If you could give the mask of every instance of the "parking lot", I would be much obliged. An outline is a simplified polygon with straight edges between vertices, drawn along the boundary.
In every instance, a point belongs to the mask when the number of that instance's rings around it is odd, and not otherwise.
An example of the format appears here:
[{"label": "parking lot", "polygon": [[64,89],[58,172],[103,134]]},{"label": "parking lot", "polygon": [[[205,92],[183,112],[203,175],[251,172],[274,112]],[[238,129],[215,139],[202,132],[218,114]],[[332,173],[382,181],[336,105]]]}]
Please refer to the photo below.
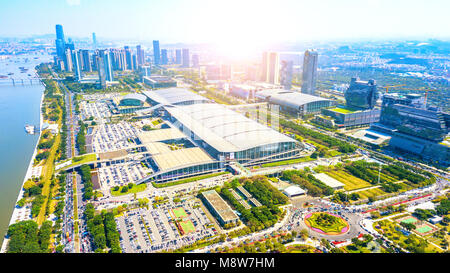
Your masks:
[{"label": "parking lot", "polygon": [[129,142],[127,138],[136,138],[140,130],[134,127],[128,122],[121,122],[116,124],[100,124],[94,129],[92,143],[92,150],[94,153],[98,153],[114,151],[124,149],[135,144]]},{"label": "parking lot", "polygon": [[111,112],[106,103],[101,101],[95,102],[90,102],[82,101],[80,104],[81,114],[82,120],[85,120],[91,117],[94,117],[94,120],[98,123],[102,123],[106,122],[109,117],[111,117]]},{"label": "parking lot", "polygon": [[132,163],[118,164],[109,166],[105,166],[98,169],[99,180],[102,188],[107,189],[111,187],[125,185],[131,182],[134,183],[139,180],[148,175],[153,170],[144,166],[140,163]]},{"label": "parking lot", "polygon": [[[153,208],[148,209],[142,208],[137,209],[124,213],[124,215],[115,219],[121,236],[120,241],[123,252],[130,253],[142,253],[157,252],[163,250],[176,249],[207,237],[211,237],[218,234],[213,224],[208,218],[200,205],[199,200],[195,199],[191,199],[180,204],[168,203],[162,205],[155,209]],[[177,222],[191,222],[195,230],[186,234],[182,234],[182,229],[177,226]],[[175,219],[174,214],[172,210],[182,206],[185,212],[185,216]]]}]

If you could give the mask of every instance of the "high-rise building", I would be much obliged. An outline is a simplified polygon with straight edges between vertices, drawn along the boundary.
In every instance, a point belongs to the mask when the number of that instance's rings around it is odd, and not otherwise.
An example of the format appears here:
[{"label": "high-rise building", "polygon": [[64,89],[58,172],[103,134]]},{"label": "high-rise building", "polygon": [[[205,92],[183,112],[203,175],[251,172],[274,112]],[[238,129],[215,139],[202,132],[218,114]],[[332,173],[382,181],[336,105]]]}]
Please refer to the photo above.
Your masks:
[{"label": "high-rise building", "polygon": [[103,59],[100,55],[96,55],[95,57],[97,65],[99,78],[99,84],[100,88],[106,88],[106,78],[105,67]]},{"label": "high-rise building", "polygon": [[373,109],[379,96],[377,89],[375,80],[372,79],[368,81],[361,81],[358,77],[353,77],[348,88],[345,93],[346,105],[350,107],[361,109]]},{"label": "high-rise building", "polygon": [[280,81],[281,85],[285,88],[284,89],[290,90],[292,86],[293,68],[293,62],[291,61],[281,61]]},{"label": "high-rise building", "polygon": [[161,64],[163,65],[167,65],[168,63],[168,58],[167,49],[161,49]]},{"label": "high-rise building", "polygon": [[65,50],[65,41],[64,36],[63,29],[62,25],[58,25],[60,24],[56,25],[56,37],[55,44],[57,56],[62,60],[64,60]]},{"label": "high-rise building", "polygon": [[138,66],[137,57],[134,53],[132,56],[132,66],[133,64],[132,70],[137,70]]},{"label": "high-rise building", "polygon": [[318,59],[318,55],[317,51],[313,50],[306,50],[304,56],[303,68],[302,81],[302,93],[313,95],[315,95],[315,89],[317,74]]},{"label": "high-rise building", "polygon": [[128,47],[130,46],[125,46],[124,48],[125,52],[126,62],[126,69],[129,70],[133,70],[132,53],[130,48]]},{"label": "high-rise building", "polygon": [[79,50],[74,50],[76,51],[71,51],[72,55],[73,67],[77,81],[80,81],[82,77],[81,70],[81,54]]},{"label": "high-rise building", "polygon": [[190,60],[189,49],[182,49],[182,66],[185,67],[190,67]]},{"label": "high-rise building", "polygon": [[199,66],[199,55],[197,54],[193,54],[192,56],[192,60],[193,66],[194,68],[198,68]]},{"label": "high-rise building", "polygon": [[62,25],[58,24],[56,26],[56,39],[59,39],[64,41],[65,40],[64,35],[63,29]]},{"label": "high-rise building", "polygon": [[71,72],[73,69],[72,52],[73,51],[69,48],[68,47],[65,51],[64,62],[65,66],[65,70]]},{"label": "high-rise building", "polygon": [[280,76],[279,74],[280,70],[279,57],[279,53],[275,52],[265,52],[263,53],[262,64],[262,75],[261,80],[272,84],[279,84]]},{"label": "high-rise building", "polygon": [[154,64],[159,65],[161,60],[160,53],[159,41],[158,40],[154,40],[153,43],[153,48]]},{"label": "high-rise building", "polygon": [[92,37],[94,49],[98,48],[97,47],[97,41],[96,34],[94,33],[92,33]]},{"label": "high-rise building", "polygon": [[99,52],[99,56],[103,64],[103,67],[106,81],[114,81],[113,72],[112,64],[110,56],[109,51],[105,50],[100,50]]},{"label": "high-rise building", "polygon": [[182,62],[182,53],[181,49],[176,49],[176,64],[181,64]]},{"label": "high-rise building", "polygon": [[90,60],[90,54],[88,50],[81,50],[82,54],[83,66],[83,71],[90,72],[92,71],[92,68]]},{"label": "high-rise building", "polygon": [[137,54],[136,52],[137,56],[137,61],[138,65],[143,65],[145,62],[145,55],[144,51],[141,47],[141,45],[137,45],[136,48]]}]

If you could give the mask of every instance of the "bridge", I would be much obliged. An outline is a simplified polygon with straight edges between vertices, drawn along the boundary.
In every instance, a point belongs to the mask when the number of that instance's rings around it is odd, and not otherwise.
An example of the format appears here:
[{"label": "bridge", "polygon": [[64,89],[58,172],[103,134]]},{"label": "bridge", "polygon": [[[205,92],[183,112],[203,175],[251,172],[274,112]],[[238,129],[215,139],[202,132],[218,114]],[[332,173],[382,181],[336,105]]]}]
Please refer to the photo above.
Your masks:
[{"label": "bridge", "polygon": [[42,84],[40,78],[10,78],[6,79],[0,79],[0,86],[23,86],[36,85],[40,85]]}]

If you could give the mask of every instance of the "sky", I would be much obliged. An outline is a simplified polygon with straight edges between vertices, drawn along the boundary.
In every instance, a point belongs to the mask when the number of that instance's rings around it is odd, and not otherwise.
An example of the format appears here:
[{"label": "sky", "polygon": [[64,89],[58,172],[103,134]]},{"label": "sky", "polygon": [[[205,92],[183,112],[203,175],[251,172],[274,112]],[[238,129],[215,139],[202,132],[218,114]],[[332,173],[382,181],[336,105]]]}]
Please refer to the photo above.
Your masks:
[{"label": "sky", "polygon": [[450,33],[450,1],[446,0],[279,0],[272,1],[264,0],[40,0],[0,0],[0,36],[9,37],[55,33],[55,24],[62,24],[66,37],[91,37],[92,32],[96,33],[98,38],[149,40],[159,39],[163,43],[214,43],[237,47],[250,44],[263,44],[271,42],[290,42],[318,40],[373,39],[412,38],[427,38],[450,39]]}]

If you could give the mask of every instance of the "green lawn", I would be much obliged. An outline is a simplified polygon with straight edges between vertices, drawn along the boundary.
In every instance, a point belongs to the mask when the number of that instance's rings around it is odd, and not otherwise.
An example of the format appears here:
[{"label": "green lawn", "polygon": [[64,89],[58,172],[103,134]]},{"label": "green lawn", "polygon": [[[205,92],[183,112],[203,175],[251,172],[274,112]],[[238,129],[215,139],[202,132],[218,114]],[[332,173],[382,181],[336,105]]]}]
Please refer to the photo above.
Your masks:
[{"label": "green lawn", "polygon": [[229,172],[220,172],[218,173],[214,173],[202,175],[197,176],[179,180],[171,182],[159,183],[152,182],[152,185],[156,188],[160,188],[172,186],[196,181],[213,177],[219,176]]},{"label": "green lawn", "polygon": [[72,158],[72,164],[69,165],[61,169],[66,169],[71,167],[75,165],[82,164],[84,164],[98,160],[97,159],[97,155],[92,153],[91,154],[87,154],[80,156]]},{"label": "green lawn", "polygon": [[338,108],[329,109],[332,111],[346,114],[349,113],[354,113],[355,111],[345,108],[336,107]]},{"label": "green lawn", "polygon": [[183,208],[179,207],[181,208],[177,208],[172,210],[174,215],[175,215],[176,218],[184,218],[188,216]]},{"label": "green lawn", "polygon": [[341,218],[331,215],[327,213],[314,213],[307,219],[305,219],[309,224],[312,228],[317,228],[321,230],[326,233],[341,233],[342,229],[349,225],[348,224],[347,222]]},{"label": "green lawn", "polygon": [[195,232],[195,228],[193,224],[190,220],[186,220],[188,221],[183,221],[179,223],[180,226],[183,232],[183,234],[187,234],[191,232]]},{"label": "green lawn", "polygon": [[309,156],[300,158],[285,160],[281,161],[268,163],[260,165],[263,167],[273,167],[277,166],[293,164],[310,161],[311,161],[315,160],[310,157]]},{"label": "green lawn", "polygon": [[114,196],[119,196],[123,195],[136,193],[144,191],[147,187],[148,186],[144,183],[136,185],[135,185],[130,189],[127,192],[123,193],[121,191],[123,187],[128,187],[127,185],[120,187],[119,188],[117,191],[113,190],[113,188],[111,188],[111,194]]},{"label": "green lawn", "polygon": [[356,177],[344,171],[334,171],[326,172],[326,174],[335,179],[345,184],[344,189],[348,191],[359,189],[372,186],[370,183]]}]

